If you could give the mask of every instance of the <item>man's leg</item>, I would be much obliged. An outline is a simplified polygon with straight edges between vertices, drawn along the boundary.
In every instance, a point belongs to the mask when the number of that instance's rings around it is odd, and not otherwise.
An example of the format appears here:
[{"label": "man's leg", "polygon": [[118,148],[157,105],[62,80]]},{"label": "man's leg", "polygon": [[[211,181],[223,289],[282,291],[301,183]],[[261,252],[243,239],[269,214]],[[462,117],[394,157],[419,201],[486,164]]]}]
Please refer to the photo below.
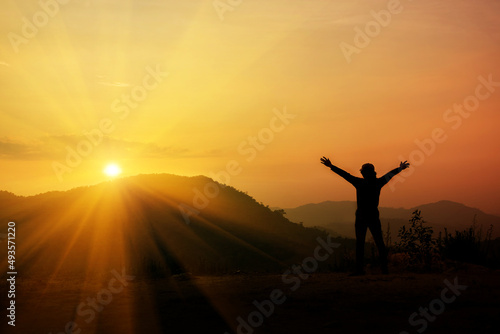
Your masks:
[{"label": "man's leg", "polygon": [[387,254],[387,250],[384,243],[381,225],[379,218],[376,218],[375,220],[370,223],[369,228],[378,249],[380,259],[381,263],[382,272],[385,274],[388,273]]},{"label": "man's leg", "polygon": [[364,273],[364,255],[365,241],[367,229],[367,223],[362,219],[356,217],[355,227],[356,237],[356,268],[355,273],[360,274]]}]

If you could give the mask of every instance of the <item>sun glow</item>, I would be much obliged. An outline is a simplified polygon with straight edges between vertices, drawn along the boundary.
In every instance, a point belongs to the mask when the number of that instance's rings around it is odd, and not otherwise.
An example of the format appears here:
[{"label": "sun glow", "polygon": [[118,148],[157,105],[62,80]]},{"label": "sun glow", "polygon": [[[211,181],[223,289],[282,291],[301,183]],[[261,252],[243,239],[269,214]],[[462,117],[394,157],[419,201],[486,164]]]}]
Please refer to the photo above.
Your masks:
[{"label": "sun glow", "polygon": [[106,175],[110,177],[116,177],[122,173],[122,170],[120,166],[116,164],[112,163],[114,164],[109,164],[104,168],[103,173]]}]

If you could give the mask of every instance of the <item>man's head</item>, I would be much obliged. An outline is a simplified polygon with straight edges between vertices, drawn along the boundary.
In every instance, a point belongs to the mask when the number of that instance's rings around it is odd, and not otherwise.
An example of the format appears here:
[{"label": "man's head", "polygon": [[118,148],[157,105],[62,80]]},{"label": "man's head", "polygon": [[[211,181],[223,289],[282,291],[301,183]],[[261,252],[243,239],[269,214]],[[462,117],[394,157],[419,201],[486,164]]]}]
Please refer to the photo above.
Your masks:
[{"label": "man's head", "polygon": [[376,177],[376,174],[374,165],[370,163],[367,163],[363,164],[360,170],[361,173],[365,179],[374,178]]}]

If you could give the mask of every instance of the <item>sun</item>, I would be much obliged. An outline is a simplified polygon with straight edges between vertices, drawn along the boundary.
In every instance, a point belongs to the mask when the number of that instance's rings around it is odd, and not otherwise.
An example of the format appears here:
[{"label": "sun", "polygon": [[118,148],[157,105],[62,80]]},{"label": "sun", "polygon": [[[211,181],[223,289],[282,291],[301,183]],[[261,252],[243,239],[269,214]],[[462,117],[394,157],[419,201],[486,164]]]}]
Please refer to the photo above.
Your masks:
[{"label": "sun", "polygon": [[103,170],[103,173],[109,177],[113,177],[112,178],[116,177],[122,173],[122,170],[120,166],[114,163],[111,163],[107,165],[106,166]]}]

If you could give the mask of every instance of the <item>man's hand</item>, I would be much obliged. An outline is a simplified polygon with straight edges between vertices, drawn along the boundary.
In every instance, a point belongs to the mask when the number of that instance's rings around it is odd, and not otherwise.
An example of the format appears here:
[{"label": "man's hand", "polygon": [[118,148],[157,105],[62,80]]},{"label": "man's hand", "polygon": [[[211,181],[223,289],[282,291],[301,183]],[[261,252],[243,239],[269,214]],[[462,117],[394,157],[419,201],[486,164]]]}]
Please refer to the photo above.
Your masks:
[{"label": "man's hand", "polygon": [[321,160],[321,163],[330,168],[333,166],[330,160],[327,158],[323,156],[320,160]]},{"label": "man's hand", "polygon": [[409,167],[411,165],[406,161],[402,162],[400,162],[400,167],[399,165],[400,170],[403,170]]}]

